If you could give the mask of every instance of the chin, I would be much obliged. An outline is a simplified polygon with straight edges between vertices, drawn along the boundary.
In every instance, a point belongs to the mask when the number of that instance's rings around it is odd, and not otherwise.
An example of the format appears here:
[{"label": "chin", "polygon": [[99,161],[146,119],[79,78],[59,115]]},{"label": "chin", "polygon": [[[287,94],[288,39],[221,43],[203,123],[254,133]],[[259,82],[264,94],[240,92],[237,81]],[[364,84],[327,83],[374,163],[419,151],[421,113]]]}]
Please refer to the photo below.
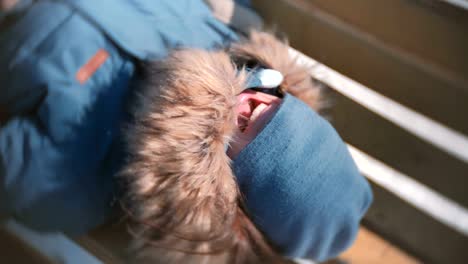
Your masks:
[{"label": "chin", "polygon": [[249,38],[233,44],[225,50],[207,51],[191,49],[173,51],[165,60],[152,62],[147,66],[145,79],[132,103],[134,120],[126,129],[126,142],[129,159],[119,176],[126,185],[127,192],[122,204],[130,222],[128,231],[133,235],[130,254],[131,262],[144,263],[289,263],[253,223],[243,204],[242,198],[230,165],[231,161],[226,152],[225,146],[231,142],[237,129],[236,96],[243,91],[247,76],[241,68],[259,66],[276,70],[283,74],[284,79],[279,88],[282,93],[289,93],[304,101],[315,110],[319,110],[321,104],[320,89],[314,85],[309,74],[309,69],[299,64],[289,53],[288,44],[265,32],[252,32]]}]

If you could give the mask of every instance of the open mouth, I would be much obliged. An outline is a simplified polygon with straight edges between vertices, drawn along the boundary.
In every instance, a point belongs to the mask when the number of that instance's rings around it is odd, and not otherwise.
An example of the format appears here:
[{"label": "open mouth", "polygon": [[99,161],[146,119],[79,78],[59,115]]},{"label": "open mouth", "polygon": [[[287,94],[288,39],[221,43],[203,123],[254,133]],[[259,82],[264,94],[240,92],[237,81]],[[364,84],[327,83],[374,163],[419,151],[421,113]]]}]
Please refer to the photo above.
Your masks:
[{"label": "open mouth", "polygon": [[277,106],[280,103],[281,99],[275,96],[256,91],[250,90],[246,90],[238,95],[237,118],[237,125],[239,129],[242,133],[247,133],[257,123],[264,118],[265,113],[270,109]]}]

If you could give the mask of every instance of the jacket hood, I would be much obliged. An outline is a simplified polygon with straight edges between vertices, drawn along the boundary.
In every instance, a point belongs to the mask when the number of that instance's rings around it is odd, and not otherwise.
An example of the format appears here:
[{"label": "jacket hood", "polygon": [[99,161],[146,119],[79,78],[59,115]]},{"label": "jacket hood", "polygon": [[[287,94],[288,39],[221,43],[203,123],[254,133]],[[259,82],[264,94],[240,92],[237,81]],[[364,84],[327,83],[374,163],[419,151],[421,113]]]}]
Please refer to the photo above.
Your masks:
[{"label": "jacket hood", "polygon": [[[360,220],[369,203],[369,187],[357,171],[343,143],[331,126],[311,109],[320,107],[320,94],[308,74],[308,69],[300,65],[289,54],[287,45],[266,33],[253,32],[249,39],[236,44],[224,51],[179,50],[170,54],[168,59],[150,64],[147,78],[134,106],[134,123],[130,125],[127,134],[129,161],[120,176],[128,183],[129,189],[125,205],[128,214],[134,223],[130,229],[134,236],[132,248],[141,260],[157,259],[163,263],[199,262],[220,263],[276,263],[285,261],[276,252],[293,257],[312,257],[321,259],[342,250],[353,240]],[[247,74],[242,67],[251,67],[251,64],[280,71],[285,78],[279,88],[285,95],[283,102],[276,114],[254,141],[232,162],[225,152],[225,145],[234,140],[236,96],[245,89]],[[356,196],[351,191],[343,186],[356,186]],[[342,240],[337,247],[334,240]]]},{"label": "jacket hood", "polygon": [[210,263],[241,263],[276,262],[276,256],[246,215],[240,206],[240,197],[235,178],[231,169],[231,162],[225,152],[225,147],[231,139],[235,126],[235,117],[236,95],[242,91],[246,78],[245,73],[238,72],[227,53],[223,52],[209,52],[198,50],[182,50],[172,53],[166,60],[150,64],[148,71],[148,78],[138,97],[134,111],[135,121],[127,130],[128,140],[129,162],[120,175],[130,186],[124,208],[134,223],[130,228],[134,238],[131,248],[141,262],[158,260],[162,263],[200,263],[206,261]]}]

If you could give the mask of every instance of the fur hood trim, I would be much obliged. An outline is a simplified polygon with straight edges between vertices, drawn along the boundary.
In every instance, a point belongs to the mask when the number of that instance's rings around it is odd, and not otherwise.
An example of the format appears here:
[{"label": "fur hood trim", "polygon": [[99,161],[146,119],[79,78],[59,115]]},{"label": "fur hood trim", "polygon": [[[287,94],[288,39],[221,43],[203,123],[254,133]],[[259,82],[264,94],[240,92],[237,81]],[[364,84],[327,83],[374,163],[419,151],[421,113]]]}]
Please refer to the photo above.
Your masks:
[{"label": "fur hood trim", "polygon": [[282,72],[284,79],[281,89],[308,101],[311,106],[318,107],[318,91],[312,84],[307,70],[290,58],[287,46],[266,33],[253,32],[250,39],[233,45],[228,51],[179,50],[172,53],[166,59],[150,64],[148,79],[139,94],[134,111],[134,122],[127,131],[127,142],[130,158],[120,176],[129,186],[127,198],[124,204],[132,222],[130,230],[134,236],[131,248],[141,262],[180,263],[277,263],[285,261],[273,250],[245,213],[240,194],[224,147],[232,138],[235,127],[236,95],[243,91],[246,79],[246,71],[238,70],[235,65],[246,65],[254,60],[262,65]]}]

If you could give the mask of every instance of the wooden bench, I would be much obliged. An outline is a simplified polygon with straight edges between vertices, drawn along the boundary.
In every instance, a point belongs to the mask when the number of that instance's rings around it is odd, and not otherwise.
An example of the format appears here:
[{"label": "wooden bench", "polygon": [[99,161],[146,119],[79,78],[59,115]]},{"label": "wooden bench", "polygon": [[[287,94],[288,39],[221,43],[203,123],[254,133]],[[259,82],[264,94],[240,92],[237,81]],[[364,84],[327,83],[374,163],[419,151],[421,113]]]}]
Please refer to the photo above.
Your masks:
[{"label": "wooden bench", "polygon": [[315,77],[329,85],[333,106],[330,110],[332,122],[344,139],[358,151],[358,166],[371,157],[364,173],[371,180],[376,200],[365,218],[364,225],[423,261],[431,263],[466,263],[468,259],[468,216],[467,212],[468,202],[467,188],[468,184],[468,117],[468,14],[466,1],[401,0],[387,1],[361,0],[348,1],[326,0],[283,0],[279,1],[255,0],[255,7],[264,19],[277,25],[280,32],[285,32],[293,47],[359,83],[347,82],[331,73]]}]

